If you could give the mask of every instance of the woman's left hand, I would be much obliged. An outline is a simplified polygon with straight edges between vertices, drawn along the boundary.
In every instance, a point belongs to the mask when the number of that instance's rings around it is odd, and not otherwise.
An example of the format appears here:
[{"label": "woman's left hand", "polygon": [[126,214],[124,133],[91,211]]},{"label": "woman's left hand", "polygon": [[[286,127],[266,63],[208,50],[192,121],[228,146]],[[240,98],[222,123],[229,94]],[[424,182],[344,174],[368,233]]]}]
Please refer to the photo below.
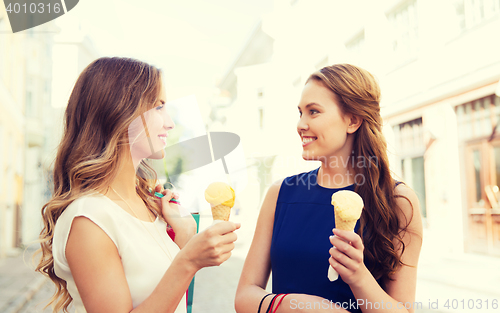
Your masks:
[{"label": "woman's left hand", "polygon": [[334,235],[329,238],[333,246],[329,251],[331,256],[329,262],[333,269],[335,269],[342,278],[343,281],[350,285],[360,285],[366,275],[371,275],[363,261],[363,254],[364,246],[359,235],[353,232],[344,230],[334,229],[333,231]]},{"label": "woman's left hand", "polygon": [[180,216],[178,204],[169,201],[173,199],[178,200],[179,197],[178,194],[168,189],[164,189],[162,185],[158,184],[155,188],[154,192],[158,192],[164,196],[160,199],[156,199],[157,202],[161,205],[163,218],[164,217],[166,221],[168,216],[175,216],[179,215]]},{"label": "woman's left hand", "polygon": [[178,203],[170,202],[170,200],[179,198],[178,194],[173,192],[168,189],[163,189],[162,185],[158,184],[153,191],[160,193],[164,195],[161,199],[157,199],[162,209],[162,214],[164,218],[167,222],[172,228],[175,233],[175,241],[181,249],[193,235],[196,234],[196,222],[193,217],[189,214],[185,216],[181,216],[179,207]]}]

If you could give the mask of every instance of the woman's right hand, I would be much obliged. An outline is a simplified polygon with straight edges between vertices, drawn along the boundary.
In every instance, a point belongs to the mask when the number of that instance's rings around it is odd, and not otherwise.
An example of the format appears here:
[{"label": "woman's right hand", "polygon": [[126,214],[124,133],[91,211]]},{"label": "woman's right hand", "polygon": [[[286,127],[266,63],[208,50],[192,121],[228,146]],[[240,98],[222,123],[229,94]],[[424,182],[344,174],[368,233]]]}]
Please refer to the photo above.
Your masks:
[{"label": "woman's right hand", "polygon": [[218,223],[209,227],[208,228],[192,237],[189,241],[179,253],[180,257],[190,264],[194,271],[197,271],[204,267],[219,266],[231,256],[231,252],[234,248],[234,243],[237,239],[237,235],[234,231],[240,228],[241,224],[227,221]]}]

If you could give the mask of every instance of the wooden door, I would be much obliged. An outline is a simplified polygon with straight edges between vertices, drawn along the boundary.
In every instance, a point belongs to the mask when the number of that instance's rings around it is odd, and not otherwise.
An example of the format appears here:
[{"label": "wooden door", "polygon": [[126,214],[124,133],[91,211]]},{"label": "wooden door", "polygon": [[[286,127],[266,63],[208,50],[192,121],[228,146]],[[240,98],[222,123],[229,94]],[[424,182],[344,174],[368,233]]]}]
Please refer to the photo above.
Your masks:
[{"label": "wooden door", "polygon": [[483,253],[494,255],[500,255],[500,144],[500,138],[490,141],[484,139],[478,142],[467,144],[466,151],[467,196],[468,202],[467,216],[468,222],[467,251]]}]

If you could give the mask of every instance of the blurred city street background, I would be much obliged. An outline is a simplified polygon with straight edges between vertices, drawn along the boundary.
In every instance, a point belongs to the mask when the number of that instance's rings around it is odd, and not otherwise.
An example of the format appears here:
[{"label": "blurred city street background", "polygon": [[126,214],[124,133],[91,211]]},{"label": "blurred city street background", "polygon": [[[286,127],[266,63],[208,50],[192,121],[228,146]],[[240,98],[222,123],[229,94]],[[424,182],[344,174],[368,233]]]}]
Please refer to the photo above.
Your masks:
[{"label": "blurred city street background", "polygon": [[[415,312],[500,312],[500,303],[500,137],[498,127],[500,115],[500,0],[352,0],[262,0],[249,2],[224,0],[151,1],[146,4],[131,0],[109,1],[85,0],[57,19],[22,32],[12,33],[5,7],[0,4],[0,312],[51,312],[42,308],[55,290],[52,284],[33,271],[30,259],[41,229],[41,208],[50,199],[53,162],[62,131],[62,117],[69,95],[79,73],[93,60],[102,56],[124,56],[138,58],[162,68],[171,112],[177,126],[171,133],[169,145],[213,132],[232,132],[240,137],[239,145],[225,158],[230,180],[237,193],[237,201],[231,219],[242,223],[236,248],[231,259],[219,267],[203,269],[196,275],[193,312],[234,312],[234,296],[239,277],[253,234],[261,203],[269,185],[278,179],[318,167],[319,163],[302,161],[301,142],[296,133],[297,105],[303,85],[313,71],[335,63],[351,63],[367,69],[378,78],[382,91],[382,114],[392,171],[396,178],[405,182],[418,193],[424,224],[424,241],[418,269],[417,302],[423,304]],[[184,205],[194,212],[201,211],[200,230],[211,224],[211,217],[202,193],[208,182],[226,178],[221,159],[200,168],[184,171],[185,160],[167,154],[165,163],[153,164],[161,180],[174,179]]]}]

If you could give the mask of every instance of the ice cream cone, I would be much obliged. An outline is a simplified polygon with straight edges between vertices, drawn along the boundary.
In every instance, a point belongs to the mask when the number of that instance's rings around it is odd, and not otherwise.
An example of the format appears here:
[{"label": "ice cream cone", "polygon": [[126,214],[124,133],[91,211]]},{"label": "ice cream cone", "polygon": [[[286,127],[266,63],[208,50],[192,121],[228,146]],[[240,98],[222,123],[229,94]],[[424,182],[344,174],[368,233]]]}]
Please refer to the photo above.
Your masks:
[{"label": "ice cream cone", "polygon": [[[335,228],[342,230],[354,231],[355,226],[357,221],[360,217],[364,204],[362,199],[357,193],[350,191],[346,190],[342,190],[337,192],[332,195],[332,199],[331,203],[334,207],[335,221]],[[338,273],[329,265],[328,273],[328,277],[330,281],[338,280]]]},{"label": "ice cream cone", "polygon": [[235,199],[235,195],[234,191],[228,184],[220,182],[214,182],[208,186],[205,192],[205,197],[206,201],[210,203],[211,207],[214,224],[221,221],[229,221],[230,211],[234,204]]},{"label": "ice cream cone", "polygon": [[335,228],[343,230],[354,231],[354,230],[357,220],[346,220],[341,218],[337,212],[335,212]]},{"label": "ice cream cone", "polygon": [[213,220],[228,221],[230,216],[231,207],[225,205],[219,204],[221,205],[212,206],[211,208],[212,212]]}]

